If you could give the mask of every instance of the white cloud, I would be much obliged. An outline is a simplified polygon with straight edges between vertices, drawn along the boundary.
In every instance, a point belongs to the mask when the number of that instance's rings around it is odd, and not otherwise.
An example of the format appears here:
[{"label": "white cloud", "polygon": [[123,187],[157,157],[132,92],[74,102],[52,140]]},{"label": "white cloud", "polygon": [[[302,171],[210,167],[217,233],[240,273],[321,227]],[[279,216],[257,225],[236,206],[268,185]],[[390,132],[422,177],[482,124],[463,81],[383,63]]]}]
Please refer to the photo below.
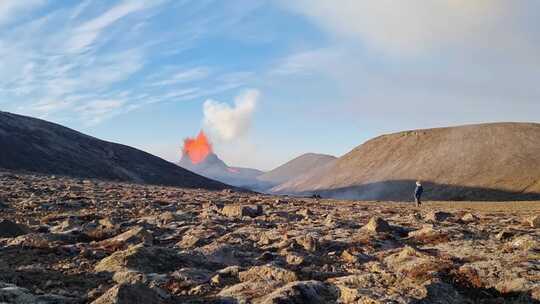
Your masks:
[{"label": "white cloud", "polygon": [[45,4],[45,0],[27,0],[23,1],[19,0],[2,0],[0,3],[0,24],[4,24],[11,21],[16,19],[15,17],[21,13],[29,11],[34,9]]},{"label": "white cloud", "polygon": [[519,5],[509,1],[497,0],[433,0],[429,1],[419,0],[400,1],[388,0],[342,0],[338,1],[316,0],[282,1],[286,7],[310,17],[323,27],[340,37],[355,38],[375,49],[393,54],[416,54],[432,50],[437,50],[462,44],[486,46],[494,40],[507,39],[514,40],[510,22],[505,22],[512,17]]},{"label": "white cloud", "polygon": [[203,109],[204,111],[204,125],[214,134],[224,141],[229,141],[237,139],[247,134],[251,126],[253,113],[254,113],[260,94],[258,90],[249,90],[235,98],[234,106],[232,108],[229,104],[211,100],[205,101]]},{"label": "white cloud", "polygon": [[[92,44],[99,36],[102,31],[119,20],[133,13],[147,8],[149,5],[142,1],[135,0],[131,1],[125,1],[111,8],[101,15],[80,25],[73,30],[72,35],[66,44],[66,49],[72,52],[78,52],[83,50]],[[80,6],[75,13],[79,15]]]},{"label": "white cloud", "polygon": [[153,85],[157,86],[161,86],[178,84],[195,81],[203,79],[210,75],[210,69],[206,67],[197,67],[178,72],[174,74],[167,79],[155,82]]}]

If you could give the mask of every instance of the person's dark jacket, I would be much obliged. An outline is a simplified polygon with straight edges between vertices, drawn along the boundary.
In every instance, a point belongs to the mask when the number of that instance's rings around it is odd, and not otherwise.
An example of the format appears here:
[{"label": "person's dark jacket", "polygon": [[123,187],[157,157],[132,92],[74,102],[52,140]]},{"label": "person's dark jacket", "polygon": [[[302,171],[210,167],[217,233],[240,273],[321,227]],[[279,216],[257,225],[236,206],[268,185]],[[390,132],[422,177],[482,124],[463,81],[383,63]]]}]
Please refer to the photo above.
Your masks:
[{"label": "person's dark jacket", "polygon": [[415,197],[420,198],[424,191],[423,186],[419,185],[421,186],[417,186],[415,190]]}]

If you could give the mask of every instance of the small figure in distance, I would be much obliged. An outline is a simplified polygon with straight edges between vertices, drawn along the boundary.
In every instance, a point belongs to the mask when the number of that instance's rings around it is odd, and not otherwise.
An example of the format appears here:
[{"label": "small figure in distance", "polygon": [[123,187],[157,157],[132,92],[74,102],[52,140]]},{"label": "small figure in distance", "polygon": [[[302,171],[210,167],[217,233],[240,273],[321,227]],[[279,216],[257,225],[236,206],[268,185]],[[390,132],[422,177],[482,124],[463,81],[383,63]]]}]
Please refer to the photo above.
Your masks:
[{"label": "small figure in distance", "polygon": [[421,204],[421,197],[424,191],[423,187],[420,181],[417,181],[416,183],[416,187],[414,195],[415,197],[416,207],[419,207]]}]

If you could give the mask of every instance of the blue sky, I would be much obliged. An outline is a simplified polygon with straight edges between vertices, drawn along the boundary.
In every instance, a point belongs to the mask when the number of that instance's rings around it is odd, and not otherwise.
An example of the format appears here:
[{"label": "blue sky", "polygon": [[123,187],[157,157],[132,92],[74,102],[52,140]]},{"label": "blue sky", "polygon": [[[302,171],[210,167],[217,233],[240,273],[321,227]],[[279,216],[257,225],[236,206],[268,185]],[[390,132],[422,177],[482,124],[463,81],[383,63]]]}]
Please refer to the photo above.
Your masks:
[{"label": "blue sky", "polygon": [[202,127],[208,132],[219,155],[231,165],[270,169],[304,152],[315,152],[342,155],[371,137],[400,130],[494,121],[540,121],[540,59],[539,1],[467,0],[400,1],[386,0],[273,0],[198,0],[194,1],[152,0],[103,1],[1,0],[0,5],[0,109],[47,119],[100,138],[134,146],[172,161],[178,161],[183,138],[196,135]]}]

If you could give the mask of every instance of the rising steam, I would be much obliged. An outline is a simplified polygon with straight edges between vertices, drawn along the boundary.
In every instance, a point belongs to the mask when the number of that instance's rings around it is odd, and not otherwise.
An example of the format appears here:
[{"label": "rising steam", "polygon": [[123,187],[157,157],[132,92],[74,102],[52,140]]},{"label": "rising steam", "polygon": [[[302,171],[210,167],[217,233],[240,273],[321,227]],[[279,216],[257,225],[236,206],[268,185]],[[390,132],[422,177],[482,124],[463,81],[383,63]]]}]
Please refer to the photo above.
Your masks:
[{"label": "rising steam", "polygon": [[243,136],[248,132],[251,126],[252,117],[260,94],[258,90],[249,90],[235,98],[234,105],[232,108],[229,104],[209,99],[204,104],[204,123],[205,127],[213,132],[216,136],[225,141],[230,141]]}]

